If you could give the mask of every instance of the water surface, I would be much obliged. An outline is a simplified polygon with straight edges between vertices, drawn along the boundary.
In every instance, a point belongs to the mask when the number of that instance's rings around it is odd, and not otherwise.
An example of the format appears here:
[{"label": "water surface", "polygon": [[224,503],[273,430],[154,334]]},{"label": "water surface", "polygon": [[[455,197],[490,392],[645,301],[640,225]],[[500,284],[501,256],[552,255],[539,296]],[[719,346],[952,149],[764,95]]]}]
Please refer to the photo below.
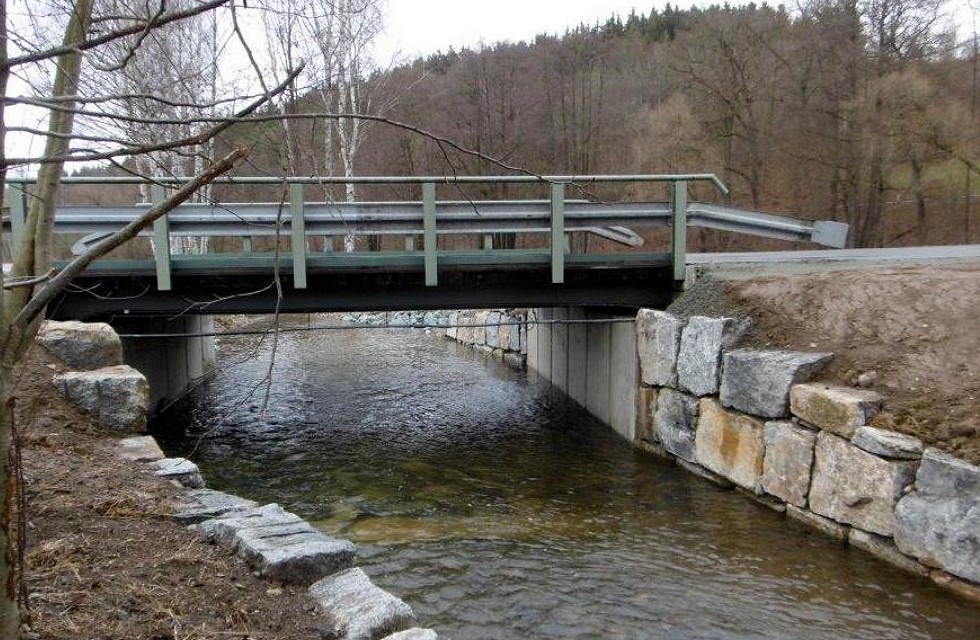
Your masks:
[{"label": "water surface", "polygon": [[548,386],[440,338],[415,330],[356,330],[284,335],[279,343],[266,412],[262,410],[270,340],[226,339],[220,344],[221,373],[154,425],[171,433],[165,444],[171,453],[193,453],[210,486],[294,510],[330,533],[356,541],[362,566],[376,583],[408,601],[424,624],[453,639],[760,638],[980,638],[980,610],[923,580],[897,570],[861,552],[840,545],[733,492],[720,489],[635,449]]}]

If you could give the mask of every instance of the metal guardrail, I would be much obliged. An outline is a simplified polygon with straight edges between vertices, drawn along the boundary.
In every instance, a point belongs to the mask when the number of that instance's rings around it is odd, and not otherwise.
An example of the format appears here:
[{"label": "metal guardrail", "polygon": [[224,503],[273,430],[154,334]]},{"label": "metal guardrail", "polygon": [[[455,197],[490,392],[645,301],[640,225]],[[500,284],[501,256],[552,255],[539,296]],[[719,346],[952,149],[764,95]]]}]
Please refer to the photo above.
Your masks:
[{"label": "metal guardrail", "polygon": [[[631,246],[641,246],[643,239],[628,227],[638,224],[672,227],[673,276],[676,281],[686,277],[686,226],[699,226],[791,240],[807,240],[834,247],[844,247],[848,226],[834,222],[810,222],[705,203],[687,203],[690,182],[706,182],[725,194],[729,190],[713,174],[653,175],[631,176],[480,176],[333,178],[221,178],[215,185],[281,185],[289,196],[284,203],[183,204],[154,223],[144,234],[153,236],[158,288],[165,291],[171,288],[172,259],[169,239],[173,236],[241,236],[246,249],[250,249],[252,236],[273,236],[280,227],[290,234],[294,288],[305,288],[307,272],[307,237],[355,234],[406,236],[406,250],[414,251],[414,237],[423,237],[422,257],[426,286],[438,285],[438,234],[482,234],[528,232],[549,234],[552,283],[563,283],[568,232],[590,233]],[[56,215],[56,233],[87,234],[74,249],[81,252],[92,242],[111,234],[146,211],[151,204],[127,206],[60,206]],[[421,186],[421,201],[340,203],[305,202],[304,186],[344,184],[412,184]],[[670,202],[599,203],[565,199],[568,186],[585,187],[598,183],[669,183],[672,197]],[[549,184],[551,196],[545,200],[482,201],[436,200],[437,184]],[[23,231],[28,180],[9,180],[20,193],[11,195],[10,224],[15,243]],[[146,184],[141,178],[64,178],[63,184]],[[152,199],[157,203],[166,198],[166,186],[182,184],[186,178],[162,179],[151,185]]]}]

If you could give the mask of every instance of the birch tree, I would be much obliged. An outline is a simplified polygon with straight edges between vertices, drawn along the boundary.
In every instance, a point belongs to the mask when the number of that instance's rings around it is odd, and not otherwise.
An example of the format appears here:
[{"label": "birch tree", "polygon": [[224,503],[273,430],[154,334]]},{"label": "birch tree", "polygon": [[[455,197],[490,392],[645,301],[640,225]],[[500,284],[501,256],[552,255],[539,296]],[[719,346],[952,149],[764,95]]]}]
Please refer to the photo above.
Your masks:
[{"label": "birch tree", "polygon": [[[144,86],[135,94],[91,93],[82,85],[83,69],[90,68],[109,75],[125,72],[156,31],[231,5],[231,0],[203,0],[195,2],[151,2],[120,6],[94,5],[94,0],[75,0],[69,4],[36,2],[19,7],[35,22],[57,14],[65,29],[61,45],[29,38],[13,27],[7,0],[0,0],[0,86],[4,90],[0,110],[0,193],[7,197],[7,171],[13,167],[32,165],[39,167],[22,235],[15,248],[9,274],[0,272],[0,475],[7,490],[0,492],[0,639],[9,640],[19,636],[21,617],[15,593],[15,537],[11,529],[14,479],[9,466],[13,424],[13,371],[34,339],[46,306],[94,260],[136,236],[138,232],[240,162],[249,152],[238,148],[223,158],[214,160],[201,153],[212,139],[236,121],[249,116],[283,90],[297,73],[289,74],[283,83],[239,107],[225,120],[208,115],[216,102],[196,96],[182,105],[186,110],[179,119],[118,111],[116,102],[167,104],[181,101],[154,93],[159,87]],[[124,228],[96,244],[56,272],[52,270],[51,245],[55,208],[62,173],[70,163],[84,161],[139,162],[168,153],[191,157],[198,153],[201,172]],[[8,131],[40,134],[45,140],[44,152],[34,157],[9,157],[5,148]],[[47,129],[6,126],[8,108],[28,105],[48,110]],[[10,95],[10,79],[39,73],[49,73],[53,78],[48,95]],[[132,123],[160,126],[163,131],[150,139],[129,140],[116,134]],[[110,50],[120,51],[124,51],[115,64],[105,65]],[[85,132],[76,131],[76,121],[85,124]],[[197,125],[192,129],[179,128],[187,122]]]}]

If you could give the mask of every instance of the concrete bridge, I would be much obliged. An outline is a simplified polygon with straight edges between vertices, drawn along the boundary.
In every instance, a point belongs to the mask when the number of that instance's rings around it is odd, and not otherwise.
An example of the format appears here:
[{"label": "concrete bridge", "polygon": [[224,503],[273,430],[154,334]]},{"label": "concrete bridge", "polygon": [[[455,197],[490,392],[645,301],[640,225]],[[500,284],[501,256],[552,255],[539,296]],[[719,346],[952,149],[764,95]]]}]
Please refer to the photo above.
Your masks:
[{"label": "concrete bridge", "polygon": [[[523,307],[659,308],[667,305],[685,277],[687,227],[696,226],[842,248],[848,226],[834,222],[811,222],[690,200],[691,191],[727,195],[729,189],[713,174],[673,175],[384,177],[366,178],[228,178],[215,183],[212,193],[264,189],[282,197],[272,201],[183,203],[132,242],[125,260],[111,255],[94,263],[47,311],[53,319],[107,320],[126,334],[207,334],[209,314],[373,310]],[[208,337],[141,340],[127,348],[127,358],[155,383],[157,401],[173,397],[202,372],[211,351]],[[58,206],[54,232],[77,254],[145,213],[152,203],[123,206]],[[329,188],[347,183],[417,193],[417,199],[351,203],[322,201]],[[9,228],[15,243],[23,231],[31,182],[11,180]],[[187,237],[231,240],[236,250],[193,254],[173,252],[174,240]],[[398,237],[385,251],[336,251],[337,239],[361,236]],[[604,201],[595,194],[624,184],[639,192],[661,191],[669,196],[665,201]],[[466,193],[475,186],[531,194],[525,199],[473,200]],[[143,182],[135,178],[65,178],[64,185],[93,184],[109,189]],[[665,247],[647,247],[642,232],[655,226],[671,230]],[[148,185],[154,201],[159,202],[184,179],[164,179]],[[445,238],[477,237],[476,250],[453,249]],[[501,233],[520,240],[513,249],[494,245]],[[572,243],[574,235],[605,241]],[[593,244],[604,248],[572,251]]]}]

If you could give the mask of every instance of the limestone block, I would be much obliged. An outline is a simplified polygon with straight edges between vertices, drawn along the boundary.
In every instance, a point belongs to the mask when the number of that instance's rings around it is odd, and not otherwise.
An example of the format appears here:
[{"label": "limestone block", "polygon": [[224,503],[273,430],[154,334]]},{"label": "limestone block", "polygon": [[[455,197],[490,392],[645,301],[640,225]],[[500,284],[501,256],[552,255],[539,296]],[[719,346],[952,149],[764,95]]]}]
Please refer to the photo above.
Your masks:
[{"label": "limestone block", "polygon": [[883,457],[896,459],[917,460],[922,457],[923,449],[923,442],[917,438],[892,431],[866,426],[860,426],[856,430],[851,442],[865,451]]},{"label": "limestone block", "polygon": [[733,488],[733,483],[729,480],[695,463],[686,460],[682,458],[675,458],[676,464],[687,472],[706,480],[720,487],[727,489]]},{"label": "limestone block", "polygon": [[520,370],[525,368],[526,362],[526,357],[517,353],[508,352],[503,354],[503,362],[511,368]]},{"label": "limestone block", "polygon": [[890,539],[882,537],[855,528],[850,530],[847,541],[850,545],[865,551],[903,570],[925,577],[929,574],[928,568],[902,553]]},{"label": "limestone block", "polygon": [[715,398],[705,398],[700,401],[699,414],[695,439],[695,450],[696,462],[739,486],[754,492],[758,491],[763,465],[765,446],[765,427],[762,422],[750,416],[725,410]]},{"label": "limestone block", "polygon": [[695,461],[695,434],[698,412],[698,400],[691,396],[669,388],[664,388],[658,393],[657,408],[654,418],[656,436],[666,450],[672,454],[693,462]]},{"label": "limestone block", "polygon": [[976,603],[980,603],[980,584],[978,584],[958,579],[951,575],[941,570],[932,570],[929,574],[930,579],[937,585],[945,589],[949,590],[963,598],[970,600]]},{"label": "limestone block", "polygon": [[858,427],[865,425],[870,418],[880,411],[882,400],[880,395],[871,391],[815,383],[795,385],[790,392],[790,408],[793,414],[802,420],[816,427],[836,434],[846,438],[851,438]]},{"label": "limestone block", "polygon": [[893,535],[895,505],[905,488],[914,478],[916,462],[887,460],[871,454],[840,438],[827,432],[820,432],[817,436],[813,474],[809,496],[810,509],[819,514],[882,536]]},{"label": "limestone block", "polygon": [[637,347],[641,370],[641,380],[645,385],[677,387],[677,361],[684,324],[682,320],[664,311],[645,309],[640,309],[636,317],[637,339]]},{"label": "limestone block", "polygon": [[899,501],[895,511],[895,543],[902,552],[915,557],[927,565],[938,568],[971,581],[980,583],[980,498],[976,493],[956,498],[924,494],[918,491],[905,496]]},{"label": "limestone block", "polygon": [[71,369],[78,371],[86,371],[123,364],[121,341],[113,328],[105,323],[87,323],[76,321],[46,321],[41,325],[36,340]]},{"label": "limestone block", "polygon": [[[503,314],[500,319],[504,326],[499,326],[498,334],[499,346],[506,351],[516,352],[520,351],[520,325],[516,324],[517,319],[509,314]],[[514,324],[505,324],[507,323],[516,323]]]},{"label": "limestone block", "polygon": [[223,492],[210,489],[195,489],[182,495],[175,505],[172,519],[179,524],[186,526],[199,523],[211,519],[233,515],[239,515],[258,506],[254,501]]},{"label": "limestone block", "polygon": [[833,357],[828,353],[812,353],[772,350],[738,349],[725,354],[720,396],[724,405],[747,413],[769,418],[785,417],[789,412],[790,387],[798,383],[807,381]]},{"label": "limestone block", "polygon": [[500,331],[501,315],[499,312],[494,311],[489,313],[487,316],[485,332],[485,343],[488,347],[495,348],[501,348],[499,336]]},{"label": "limestone block", "polygon": [[166,457],[154,438],[151,436],[138,436],[120,439],[117,444],[117,455],[125,460],[137,462],[150,462],[161,460]]},{"label": "limestone block", "polygon": [[819,515],[791,504],[787,504],[786,511],[787,516],[814,528],[828,536],[840,541],[846,541],[848,536],[848,527],[828,518]]},{"label": "limestone block", "polygon": [[408,630],[396,633],[385,637],[383,640],[438,640],[438,636],[436,632],[430,629],[413,628]]},{"label": "limestone block", "polygon": [[233,516],[207,520],[194,527],[222,546],[231,549],[264,577],[286,583],[307,584],[352,567],[355,555],[354,545],[348,541],[329,537],[295,515],[284,511],[275,504],[266,507],[235,512]]},{"label": "limestone block", "polygon": [[468,311],[458,313],[458,322],[461,326],[457,329],[457,341],[463,344],[469,345],[474,343],[475,336],[474,334],[475,330],[472,325],[475,323],[474,314]]},{"label": "limestone block", "polygon": [[634,441],[656,441],[656,433],[654,421],[654,417],[657,407],[657,402],[658,390],[654,388],[644,387],[639,387],[637,391],[636,398],[637,405],[636,412],[636,424]]},{"label": "limestone block", "polygon": [[478,311],[473,315],[472,324],[475,324],[473,331],[473,344],[478,345],[486,345],[486,323],[489,315],[489,311]]},{"label": "limestone block", "polygon": [[123,365],[103,368],[92,371],[68,372],[55,376],[53,382],[63,396],[82,410],[91,415],[109,430],[126,433],[144,431],[146,427],[146,415],[149,398],[149,390],[147,381],[143,374],[130,366]]},{"label": "limestone block", "polygon": [[396,597],[374,585],[360,568],[353,568],[322,579],[311,586],[308,591],[331,622],[334,637],[350,640],[376,640],[397,632],[413,628],[416,623],[414,614],[408,605]]},{"label": "limestone block", "polygon": [[190,488],[203,488],[205,484],[197,465],[187,459],[178,457],[179,458],[165,458],[151,463],[151,467],[156,475],[165,479],[175,481],[184,486]]},{"label": "limestone block", "polygon": [[974,465],[939,450],[931,448],[925,450],[916,478],[916,490],[924,494],[954,498],[973,497],[980,500],[980,466]]},{"label": "limestone block", "polygon": [[761,486],[764,491],[790,504],[800,507],[806,507],[809,490],[816,438],[816,433],[790,422],[767,422],[766,426],[765,445],[765,453]]},{"label": "limestone block", "polygon": [[458,330],[457,326],[460,313],[454,311],[449,315],[448,320],[448,325],[446,329],[446,336],[451,339],[456,340],[458,336]]},{"label": "limestone block", "polygon": [[677,387],[697,396],[717,394],[721,375],[721,358],[722,350],[731,346],[736,339],[735,322],[730,318],[711,318],[697,316],[690,318],[683,330],[677,360]]}]

